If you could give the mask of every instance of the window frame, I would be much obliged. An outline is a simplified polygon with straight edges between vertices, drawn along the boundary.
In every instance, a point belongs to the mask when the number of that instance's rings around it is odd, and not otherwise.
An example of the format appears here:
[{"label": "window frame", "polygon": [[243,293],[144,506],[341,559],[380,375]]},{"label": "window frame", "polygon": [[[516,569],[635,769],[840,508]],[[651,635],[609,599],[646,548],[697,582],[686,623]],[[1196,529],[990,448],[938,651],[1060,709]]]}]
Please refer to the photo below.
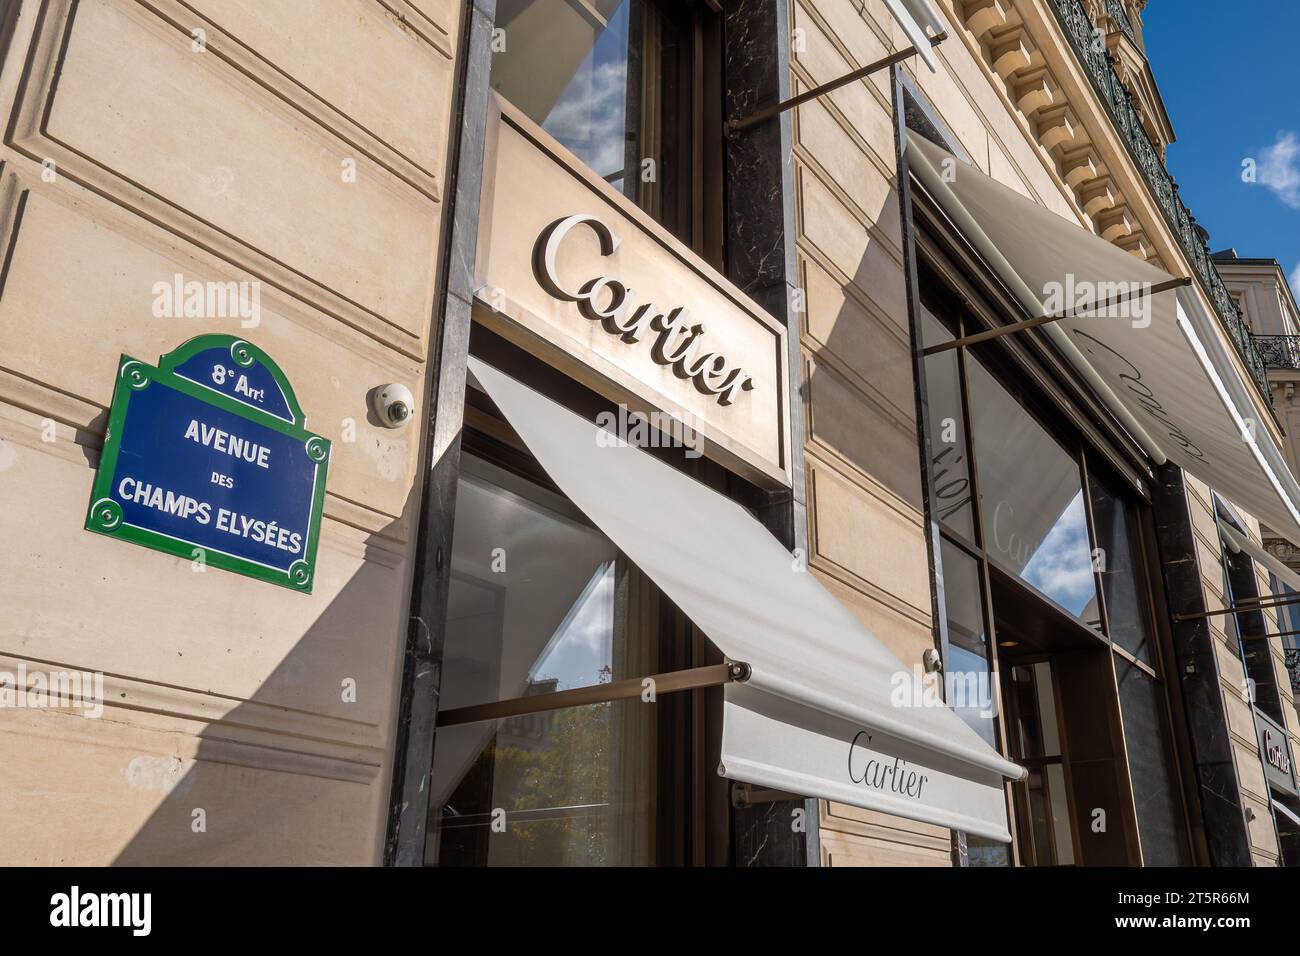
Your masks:
[{"label": "window frame", "polygon": [[[1084,502],[1089,546],[1094,552],[1098,545],[1092,498],[1091,469],[1095,468],[1111,477],[1110,491],[1125,503],[1134,570],[1140,577],[1138,589],[1153,660],[1146,663],[1113,641],[1102,573],[1093,565],[1100,629],[1094,630],[1024,580],[1016,581],[1037,600],[1063,613],[1075,627],[1107,646],[1122,752],[1121,786],[1126,789],[1138,864],[1143,859],[1126,728],[1119,697],[1117,657],[1146,674],[1160,690],[1165,751],[1183,825],[1181,835],[1188,859],[1195,859],[1197,830],[1188,790],[1189,752],[1174,720],[1181,715],[1181,700],[1166,678],[1173,659],[1163,595],[1158,586],[1156,547],[1148,493],[1142,478],[1129,467],[1123,455],[1111,449],[1096,429],[1081,427],[1078,416],[1065,401],[1065,388],[1043,385],[1053,377],[1030,358],[1028,348],[1006,336],[994,341],[955,348],[962,432],[968,464],[973,541],[939,517],[934,502],[926,501],[941,540],[975,559],[980,566],[992,671],[1001,687],[1002,664],[1000,658],[991,574],[997,563],[986,547],[980,487],[980,472],[971,412],[967,353],[973,351],[987,372],[1005,388],[1008,377],[1015,377],[1021,388],[1008,390],[1024,413],[1076,460]],[[996,308],[985,301],[981,290],[955,273],[945,245],[921,228],[916,234],[918,284],[912,305],[927,309],[952,337],[960,337],[996,327]],[[1022,866],[1018,829],[1023,823],[1010,784],[1006,787],[1011,825],[1013,865]],[[1005,716],[999,712],[995,725],[1001,753],[1010,760]],[[951,659],[946,620],[939,630],[944,661]],[[928,471],[933,458],[930,447],[923,449],[923,467]],[[1022,399],[1025,393],[1035,397],[1033,410]],[[931,491],[927,474],[924,489]],[[944,304],[952,311],[945,317]]]},{"label": "window frame", "polygon": [[[726,155],[722,13],[705,0],[622,0],[633,5],[629,10],[626,93],[624,131],[626,137],[621,190],[609,181],[613,174],[596,170],[566,148],[574,163],[589,171],[612,192],[627,199],[721,274],[726,274]],[[665,69],[663,37],[671,26],[690,48],[678,51],[676,63]],[[599,17],[588,0],[555,0],[573,6],[588,20]],[[655,160],[655,179],[643,179],[642,162]],[[545,122],[516,107],[530,121],[545,132]],[[644,124],[644,116],[657,113],[661,121],[651,127]],[[670,169],[677,179],[667,191],[663,174]],[[489,87],[509,103],[509,93],[499,90],[488,76]],[[665,89],[673,97],[673,104],[664,103]],[[671,164],[666,162],[665,148],[671,153]],[[631,63],[640,65],[634,76]]]}]

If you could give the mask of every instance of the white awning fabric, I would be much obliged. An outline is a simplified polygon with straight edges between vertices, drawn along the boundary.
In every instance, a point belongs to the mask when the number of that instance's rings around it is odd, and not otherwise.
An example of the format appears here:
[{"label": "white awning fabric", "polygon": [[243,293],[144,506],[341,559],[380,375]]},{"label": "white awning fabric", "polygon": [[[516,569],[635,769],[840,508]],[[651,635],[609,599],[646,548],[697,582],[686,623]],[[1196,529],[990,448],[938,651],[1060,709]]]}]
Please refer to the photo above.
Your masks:
[{"label": "white awning fabric", "polygon": [[[893,17],[932,72],[937,71],[935,53],[929,37],[947,31],[944,22],[930,0],[885,0],[885,4]],[[932,32],[927,36],[927,27]]]},{"label": "white awning fabric", "polygon": [[1245,552],[1259,565],[1271,572],[1276,578],[1296,592],[1300,592],[1300,577],[1282,562],[1225,521],[1219,519],[1218,524],[1221,538],[1233,553]]},{"label": "white awning fabric", "polygon": [[1249,399],[1252,383],[1242,378],[1202,302],[1190,288],[1145,297],[1150,310],[1139,314],[1130,303],[1098,314],[1085,306],[1172,279],[1170,275],[996,181],[912,131],[908,131],[908,167],[1031,317],[1077,309],[1083,315],[1040,326],[1158,465],[1168,459],[1242,506],[1278,533],[1300,544],[1300,487]]},{"label": "white awning fabric", "polygon": [[750,665],[749,680],[726,684],[721,773],[729,778],[812,797],[830,799],[1009,842],[1002,778],[1021,779],[1025,771],[996,753],[948,707],[924,693],[913,670],[897,659],[743,508],[637,448],[616,442],[594,424],[472,356],[469,371],[517,432],[553,481],[730,659]]}]

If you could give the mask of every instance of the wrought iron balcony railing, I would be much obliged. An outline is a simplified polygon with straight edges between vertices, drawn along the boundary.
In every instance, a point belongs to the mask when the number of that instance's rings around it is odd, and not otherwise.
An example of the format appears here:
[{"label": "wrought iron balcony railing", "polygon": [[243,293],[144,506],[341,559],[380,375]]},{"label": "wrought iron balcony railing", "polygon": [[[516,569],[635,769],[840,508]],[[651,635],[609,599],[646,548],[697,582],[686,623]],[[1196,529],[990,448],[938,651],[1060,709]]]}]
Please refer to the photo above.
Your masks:
[{"label": "wrought iron balcony railing", "polygon": [[1123,4],[1121,0],[1106,0],[1106,7],[1108,15],[1131,42],[1136,46],[1137,42],[1136,35]]},{"label": "wrought iron balcony railing", "polygon": [[1257,336],[1255,338],[1255,343],[1267,368],[1300,370],[1300,336],[1281,335],[1277,336]]},{"label": "wrought iron balcony railing", "polygon": [[1292,688],[1295,694],[1300,694],[1300,649],[1286,649],[1284,652],[1284,659],[1285,665],[1288,671]]},{"label": "wrought iron balcony railing", "polygon": [[[1248,329],[1212,261],[1205,237],[1195,224],[1195,220],[1178,195],[1178,189],[1141,122],[1131,96],[1116,73],[1109,51],[1094,42],[1094,26],[1081,0],[1049,0],[1070,45],[1111,117],[1114,125],[1188,259],[1199,281],[1213,305],[1228,336],[1242,359],[1267,407],[1272,405],[1265,365]],[[1131,33],[1132,27],[1125,16],[1119,23]]]}]

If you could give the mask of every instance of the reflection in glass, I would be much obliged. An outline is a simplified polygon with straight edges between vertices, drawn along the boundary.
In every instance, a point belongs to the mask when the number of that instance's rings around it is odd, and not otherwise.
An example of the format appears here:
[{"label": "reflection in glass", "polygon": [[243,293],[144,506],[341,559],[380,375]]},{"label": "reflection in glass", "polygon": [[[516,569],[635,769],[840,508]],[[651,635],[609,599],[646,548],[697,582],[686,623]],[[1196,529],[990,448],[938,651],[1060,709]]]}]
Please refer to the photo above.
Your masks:
[{"label": "reflection in glass", "polygon": [[1028,794],[1028,810],[1030,825],[1028,829],[1029,845],[1028,860],[1030,864],[1039,866],[1050,865],[1053,859],[1052,840],[1052,830],[1049,824],[1049,812],[1047,787],[1042,767],[1031,767],[1024,785]]},{"label": "reflection in glass", "polygon": [[1048,779],[1049,801],[1048,805],[1051,823],[1056,865],[1073,865],[1075,861],[1064,771],[1062,763],[1046,764],[1044,770]]},{"label": "reflection in glass", "polygon": [[508,40],[504,49],[493,53],[491,85],[616,188],[621,187],[629,140],[636,137],[628,122],[628,67],[632,0],[593,0],[590,11],[569,0],[498,0],[496,22]]},{"label": "reflection in glass", "polygon": [[[1241,640],[1241,628],[1236,614],[1225,614],[1220,617],[1226,634],[1228,646],[1235,655],[1244,662],[1244,655]],[[1235,606],[1236,602],[1229,572],[1226,552],[1221,564],[1221,575],[1224,606],[1229,607]]]},{"label": "reflection in glass", "polygon": [[684,240],[690,242],[690,111],[692,107],[690,75],[694,51],[687,6],[674,0],[497,0],[495,24],[504,31],[507,43],[492,55],[491,86],[600,176]]},{"label": "reflection in glass", "polygon": [[[948,702],[955,712],[995,750],[998,746],[997,708],[998,694],[992,682],[978,563],[946,540],[942,540],[941,553],[948,632],[948,658],[945,662],[946,680],[950,688]],[[967,835],[968,862],[972,866],[1011,866],[1010,846],[972,835]]]},{"label": "reflection in glass", "polygon": [[[549,693],[657,672],[660,594],[649,579],[563,499],[466,454],[458,487],[440,710]],[[647,862],[653,845],[643,831],[652,824],[643,804],[654,791],[655,708],[589,705],[500,720],[448,726],[437,731],[431,780],[429,859],[444,863],[507,864],[621,864]],[[504,832],[490,827],[492,810],[504,808],[511,822]]]},{"label": "reflection in glass", "polygon": [[[964,420],[961,402],[957,349],[930,355],[924,359],[930,448],[930,487],[932,512],[943,523],[969,541],[973,541],[974,523]],[[923,341],[928,345],[950,340],[954,337],[926,308],[921,309]]]},{"label": "reflection in glass", "polygon": [[1071,865],[1075,862],[1068,792],[1063,764],[1062,735],[1058,720],[1051,662],[1041,661],[1031,664],[1017,664],[1010,668],[1013,747],[1013,758],[1025,763],[1031,774],[1024,783],[1024,808],[1028,823],[1023,850],[1024,862],[1029,865]]},{"label": "reflection in glass", "polygon": [[1147,663],[1153,663],[1153,650],[1149,640],[1149,626],[1135,551],[1136,536],[1133,532],[1129,514],[1122,499],[1112,492],[1104,481],[1094,473],[1089,474],[1089,485],[1098,554],[1097,568],[1101,577],[1110,635],[1115,643]]},{"label": "reflection in glass", "polygon": [[448,750],[459,754],[455,773],[435,773],[426,858],[443,866],[615,866],[653,863],[654,813],[653,773],[657,756],[652,710],[635,700],[588,705],[483,723],[443,728],[437,732],[435,755]]},{"label": "reflection in glass", "polygon": [[998,746],[995,706],[996,695],[992,687],[978,563],[947,540],[942,540],[941,551],[949,645],[949,658],[945,663],[946,680],[953,688],[952,699],[948,701],[958,715],[995,750]]},{"label": "reflection in glass", "polygon": [[980,363],[968,355],[967,368],[986,550],[1001,567],[1010,571],[1092,627],[1099,627],[1097,597],[1079,466]]},{"label": "reflection in glass", "polygon": [[1045,661],[1034,665],[1017,665],[1011,668],[1012,692],[1015,699],[1015,731],[1019,757],[1028,759],[1060,756],[1054,701],[1051,696],[1050,667]]},{"label": "reflection in glass", "polygon": [[[615,624],[613,581],[617,552],[611,542],[558,500],[547,504],[499,486],[475,473],[476,466],[471,458],[458,488],[441,707],[452,708],[523,696],[541,689],[560,690],[592,685],[613,678],[613,640]],[[519,493],[529,488],[519,481]]]},{"label": "reflection in glass", "polygon": [[[1300,670],[1295,663],[1300,654],[1300,603],[1278,606],[1279,632],[1283,635],[1280,639],[1284,650],[1284,654],[1292,688],[1295,694],[1300,694]],[[1270,593],[1279,598],[1292,598],[1299,593],[1270,571]]]},{"label": "reflection in glass", "polygon": [[1170,739],[1164,713],[1162,688],[1156,681],[1136,666],[1115,655],[1121,709],[1144,864],[1150,866],[1174,866],[1191,864],[1184,817],[1178,793],[1178,781],[1170,751]]}]

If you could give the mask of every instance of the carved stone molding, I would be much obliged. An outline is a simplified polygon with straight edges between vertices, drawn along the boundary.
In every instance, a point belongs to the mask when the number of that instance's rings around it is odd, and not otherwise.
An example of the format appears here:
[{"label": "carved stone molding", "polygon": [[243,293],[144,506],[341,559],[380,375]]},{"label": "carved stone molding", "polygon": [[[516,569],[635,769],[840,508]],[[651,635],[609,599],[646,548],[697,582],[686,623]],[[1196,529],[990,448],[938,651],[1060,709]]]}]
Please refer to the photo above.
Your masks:
[{"label": "carved stone molding", "polygon": [[1126,198],[1111,179],[1103,161],[1063,91],[1063,87],[1030,36],[1012,0],[953,0],[953,7],[978,42],[985,64],[1003,81],[1009,101],[1019,111],[1040,144],[1054,160],[1058,174],[1073,193],[1092,230],[1134,256],[1157,265],[1163,265],[1138,221],[1129,210]]}]

